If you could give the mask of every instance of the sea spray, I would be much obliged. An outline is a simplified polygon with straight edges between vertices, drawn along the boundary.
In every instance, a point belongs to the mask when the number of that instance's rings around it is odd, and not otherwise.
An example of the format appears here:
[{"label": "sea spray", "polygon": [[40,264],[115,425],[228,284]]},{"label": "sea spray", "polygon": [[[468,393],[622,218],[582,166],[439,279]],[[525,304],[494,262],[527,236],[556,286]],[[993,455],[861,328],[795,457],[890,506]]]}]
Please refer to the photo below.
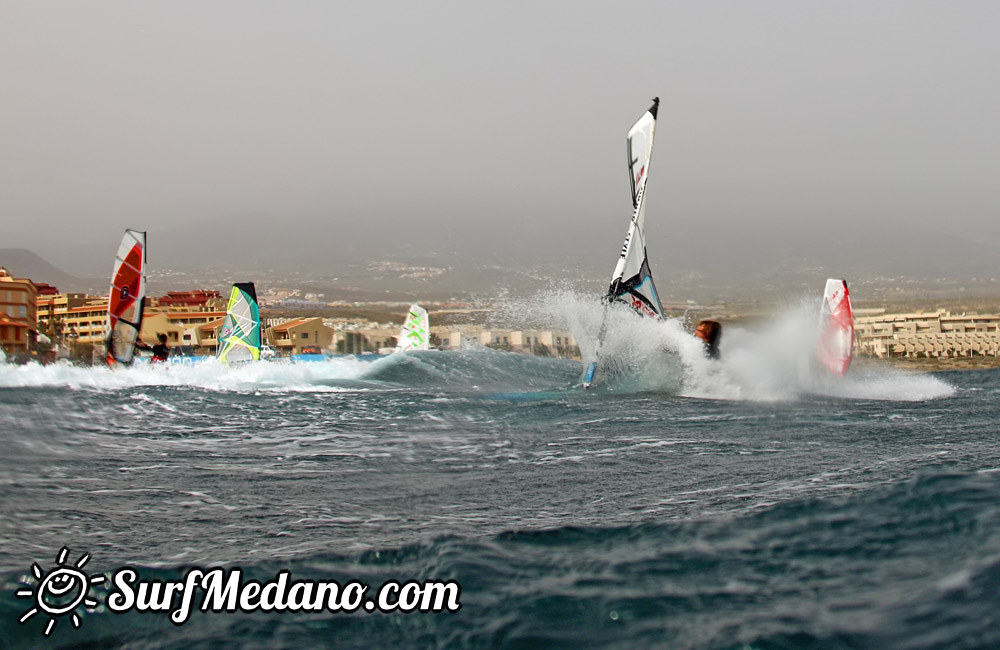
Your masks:
[{"label": "sea spray", "polygon": [[214,357],[203,357],[194,363],[160,364],[137,363],[131,366],[112,369],[105,366],[79,366],[64,362],[43,365],[33,362],[21,365],[0,364],[0,387],[15,388],[69,387],[73,389],[110,390],[128,389],[141,386],[158,386],[191,387],[217,391],[292,390],[329,390],[331,381],[356,379],[368,369],[371,364],[348,357],[331,360],[325,363],[295,364],[286,361],[262,362],[230,367],[217,361]]},{"label": "sea spray", "polygon": [[891,367],[887,362],[873,369],[850,370],[845,377],[835,377],[814,362],[819,323],[815,297],[805,297],[750,327],[724,325],[719,361],[706,358],[702,342],[687,331],[682,319],[668,318],[661,321],[640,317],[622,304],[606,305],[597,297],[559,288],[520,299],[507,297],[498,303],[497,312],[507,323],[528,324],[533,327],[567,328],[573,334],[585,363],[596,358],[600,364],[598,389],[619,392],[660,392],[698,398],[761,401],[784,401],[815,394],[841,398],[913,401],[951,396],[955,390],[941,379],[928,374],[905,373]]},{"label": "sea spray", "polygon": [[[648,392],[697,398],[770,402],[795,400],[812,394],[838,398],[907,401],[934,399],[952,395],[955,389],[937,376],[897,371],[884,361],[849,370],[845,378],[834,377],[813,363],[818,321],[815,300],[803,301],[751,326],[724,325],[720,361],[706,358],[702,342],[688,332],[680,319],[655,320],[640,317],[623,305],[604,305],[596,296],[555,289],[524,299],[507,298],[499,303],[493,319],[514,327],[565,328],[575,337],[584,360],[599,358],[602,369],[596,387],[599,391],[630,394]],[[413,389],[455,393],[524,392],[574,389],[580,385],[584,365],[570,360],[546,359],[476,347],[464,350],[415,352],[366,362],[353,357],[336,357],[318,363],[260,362],[230,368],[209,357],[194,363],[155,365],[141,363],[126,368],[84,367],[62,362],[48,365],[0,363],[0,388],[69,388],[75,390],[112,391],[148,387],[190,388],[226,392],[322,392]],[[596,351],[603,322],[604,334],[598,355]]]}]

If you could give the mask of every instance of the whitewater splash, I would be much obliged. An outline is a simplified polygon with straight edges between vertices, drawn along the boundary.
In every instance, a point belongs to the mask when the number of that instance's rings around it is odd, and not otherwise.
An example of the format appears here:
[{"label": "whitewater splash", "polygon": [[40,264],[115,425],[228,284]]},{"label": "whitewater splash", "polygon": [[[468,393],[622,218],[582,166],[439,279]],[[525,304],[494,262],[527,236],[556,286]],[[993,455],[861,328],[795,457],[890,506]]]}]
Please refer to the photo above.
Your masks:
[{"label": "whitewater splash", "polygon": [[0,364],[0,387],[65,387],[73,389],[114,390],[146,386],[167,386],[200,388],[209,390],[242,392],[264,390],[338,391],[346,389],[335,384],[339,381],[355,380],[363,376],[372,364],[349,357],[336,358],[320,363],[263,362],[231,367],[217,361],[214,356],[192,363],[142,364],[118,368],[77,366],[63,362],[47,365],[32,363],[22,365]]},{"label": "whitewater splash", "polygon": [[455,351],[414,351],[374,358],[346,356],[302,363],[280,360],[229,366],[212,357],[200,358],[192,363],[140,364],[120,368],[76,366],[63,362],[47,365],[32,363],[21,365],[0,363],[0,388],[61,388],[108,391],[157,386],[249,393],[261,391],[278,392],[334,392],[368,390],[384,391],[406,389],[469,393],[488,393],[502,391],[534,391],[558,389],[571,385],[580,364],[564,359],[548,359],[498,351],[479,346]]},{"label": "whitewater splash", "polygon": [[819,321],[815,300],[804,300],[800,305],[787,309],[754,329],[726,325],[720,346],[721,360],[707,359],[702,342],[687,331],[679,319],[654,320],[640,317],[622,305],[605,306],[592,296],[582,296],[570,290],[548,291],[525,301],[506,301],[500,311],[508,319],[566,327],[573,333],[585,361],[594,359],[603,318],[607,319],[599,360],[601,370],[596,388],[616,392],[666,392],[681,396],[730,400],[779,401],[814,395],[854,399],[917,401],[947,397],[956,392],[947,382],[931,375],[900,371],[886,365],[863,370],[854,368],[843,378],[835,377],[814,363]]},{"label": "whitewater splash", "polygon": [[[656,320],[638,317],[624,306],[608,307],[606,332],[601,349],[597,391],[631,394],[647,392],[711,399],[781,402],[813,395],[850,399],[917,401],[952,396],[956,389],[933,375],[899,371],[885,365],[851,369],[844,378],[836,378],[812,363],[818,323],[815,305],[810,302],[784,312],[753,329],[726,325],[720,348],[721,361],[706,358],[701,341],[689,333],[678,319]],[[129,368],[79,367],[64,363],[15,365],[0,361],[0,388],[35,387],[65,387],[84,390],[118,390],[149,386],[185,387],[217,391],[331,392],[353,390],[429,390],[464,393],[561,391],[561,395],[585,394],[581,387],[583,367],[579,362],[535,357],[477,347],[453,351],[419,351],[371,360],[348,356],[310,363],[260,362],[230,368],[211,357],[191,364],[137,365]],[[593,359],[605,309],[599,300],[567,290],[544,293],[527,300],[505,299],[497,309],[498,321],[542,328],[567,328],[574,334],[585,360]]]}]

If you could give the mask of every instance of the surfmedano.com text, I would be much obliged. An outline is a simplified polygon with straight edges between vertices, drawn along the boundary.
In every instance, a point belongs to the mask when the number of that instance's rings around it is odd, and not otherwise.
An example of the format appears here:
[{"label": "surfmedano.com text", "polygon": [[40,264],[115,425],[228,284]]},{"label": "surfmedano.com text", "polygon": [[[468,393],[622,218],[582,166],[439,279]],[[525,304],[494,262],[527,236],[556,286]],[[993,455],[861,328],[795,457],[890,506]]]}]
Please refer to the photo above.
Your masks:
[{"label": "surfmedano.com text", "polygon": [[116,614],[131,611],[168,613],[175,626],[185,624],[195,607],[203,612],[249,612],[266,611],[317,612],[322,611],[352,613],[357,611],[389,613],[425,613],[458,612],[461,587],[457,581],[386,581],[371,595],[369,584],[354,580],[341,583],[335,581],[293,580],[289,570],[279,571],[273,579],[265,582],[245,578],[240,568],[188,569],[182,581],[141,580],[137,569],[124,567],[115,571],[112,577],[112,589],[106,600],[107,607]]}]

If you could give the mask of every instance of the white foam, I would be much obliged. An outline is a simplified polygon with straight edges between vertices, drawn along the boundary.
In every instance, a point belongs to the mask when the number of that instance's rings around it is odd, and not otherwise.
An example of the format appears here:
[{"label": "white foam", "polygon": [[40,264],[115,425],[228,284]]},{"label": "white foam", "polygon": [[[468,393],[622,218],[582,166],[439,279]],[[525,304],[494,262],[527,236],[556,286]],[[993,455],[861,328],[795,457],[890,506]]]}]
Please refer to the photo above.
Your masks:
[{"label": "white foam", "polygon": [[606,317],[605,334],[601,347],[598,386],[603,375],[605,389],[620,391],[663,391],[690,397],[737,400],[782,401],[816,394],[849,399],[916,401],[952,396],[956,389],[933,375],[899,371],[888,365],[861,370],[853,369],[840,379],[813,363],[819,324],[817,299],[804,299],[801,305],[783,310],[755,328],[725,327],[720,346],[721,361],[706,358],[701,341],[686,331],[679,319],[655,320],[638,316],[619,304],[606,309],[598,299],[564,290],[546,292],[521,304],[504,304],[505,312],[531,320],[545,320],[552,327],[567,327],[574,334],[585,362],[594,359],[602,319]]},{"label": "white foam", "polygon": [[333,391],[346,389],[323,383],[338,380],[351,380],[359,378],[373,364],[350,357],[335,357],[321,362],[291,363],[284,361],[260,362],[231,367],[219,362],[213,357],[207,357],[203,360],[188,364],[139,364],[129,367],[116,368],[75,366],[64,362],[47,365],[32,363],[21,365],[0,363],[0,387],[65,387],[73,389],[114,390],[146,386],[181,386],[223,391],[281,390],[290,391]]}]

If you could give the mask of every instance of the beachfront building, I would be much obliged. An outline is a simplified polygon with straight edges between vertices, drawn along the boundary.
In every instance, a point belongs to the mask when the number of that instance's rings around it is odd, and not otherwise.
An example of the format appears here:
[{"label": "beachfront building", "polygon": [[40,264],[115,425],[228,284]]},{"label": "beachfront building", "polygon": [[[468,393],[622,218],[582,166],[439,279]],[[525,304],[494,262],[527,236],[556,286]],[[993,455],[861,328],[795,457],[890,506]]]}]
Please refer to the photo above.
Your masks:
[{"label": "beachfront building", "polygon": [[330,348],[333,340],[334,330],[323,323],[323,319],[318,317],[290,320],[267,329],[267,339],[271,346],[283,355],[301,354],[304,347],[318,347],[322,349]]},{"label": "beachfront building", "polygon": [[222,325],[226,311],[184,310],[177,308],[166,311],[161,311],[150,308],[145,313],[139,337],[146,343],[153,344],[157,341],[158,334],[162,333],[167,335],[169,347],[181,347],[185,353],[197,355],[210,355],[216,353],[217,337],[215,330]]},{"label": "beachfront building", "polygon": [[395,324],[377,325],[368,327],[336,329],[331,344],[333,350],[344,353],[353,353],[385,351],[390,348],[394,349],[397,345],[401,327]]},{"label": "beachfront building", "polygon": [[225,322],[225,316],[218,319],[210,321],[202,325],[197,328],[198,346],[195,351],[195,354],[202,355],[213,355],[217,353],[218,349],[218,341],[220,332]]},{"label": "beachfront building", "polygon": [[506,329],[484,329],[479,334],[479,343],[484,346],[511,351],[514,348],[511,342],[512,334],[512,330]]},{"label": "beachfront building", "polygon": [[856,349],[861,354],[883,358],[893,356],[919,357],[1000,356],[1000,316],[993,314],[976,314],[972,313],[952,314],[948,310],[940,309],[932,313],[915,313],[893,314],[879,313],[855,317]]},{"label": "beachfront building", "polygon": [[460,324],[461,325],[441,326],[431,326],[431,333],[439,348],[445,350],[457,350],[475,345],[479,345],[480,335],[484,329],[480,326],[476,325]]},{"label": "beachfront building", "polygon": [[161,308],[182,307],[198,307],[201,311],[226,309],[226,301],[218,291],[202,290],[194,290],[192,291],[169,291],[163,296],[152,300],[153,305]]},{"label": "beachfront building", "polygon": [[49,295],[38,295],[36,300],[37,316],[40,328],[53,318],[61,320],[65,318],[71,309],[83,306],[95,298],[83,293],[58,293]]},{"label": "beachfront building", "polygon": [[479,336],[479,341],[482,345],[499,349],[540,356],[550,356],[570,358],[577,358],[581,355],[579,349],[569,330],[521,330],[495,329],[482,331]]},{"label": "beachfront building", "polygon": [[[107,314],[107,297],[68,293],[48,296],[38,296],[37,301],[38,325],[39,331],[48,333],[54,341],[60,340],[68,345],[103,345],[106,334]],[[154,305],[152,300],[147,299],[139,338],[146,343],[155,344],[159,333],[166,333],[170,347],[182,347],[192,354],[214,354],[217,341],[215,330],[219,327],[225,315],[224,309],[206,310],[195,305]]]},{"label": "beachfront building", "polygon": [[82,344],[92,344],[99,343],[103,344],[106,332],[107,318],[107,298],[88,297],[81,304],[69,307],[62,311],[54,312],[51,318],[55,320],[54,326],[61,322],[61,328],[58,333],[71,342]]},{"label": "beachfront building", "polygon": [[36,286],[30,279],[13,277],[5,268],[0,267],[0,344],[6,354],[28,354],[37,339],[38,328],[36,303],[38,291]]},{"label": "beachfront building", "polygon": [[514,351],[541,356],[553,356],[575,358],[580,357],[580,352],[575,340],[569,331],[563,330],[523,330],[511,332],[511,340]]}]

